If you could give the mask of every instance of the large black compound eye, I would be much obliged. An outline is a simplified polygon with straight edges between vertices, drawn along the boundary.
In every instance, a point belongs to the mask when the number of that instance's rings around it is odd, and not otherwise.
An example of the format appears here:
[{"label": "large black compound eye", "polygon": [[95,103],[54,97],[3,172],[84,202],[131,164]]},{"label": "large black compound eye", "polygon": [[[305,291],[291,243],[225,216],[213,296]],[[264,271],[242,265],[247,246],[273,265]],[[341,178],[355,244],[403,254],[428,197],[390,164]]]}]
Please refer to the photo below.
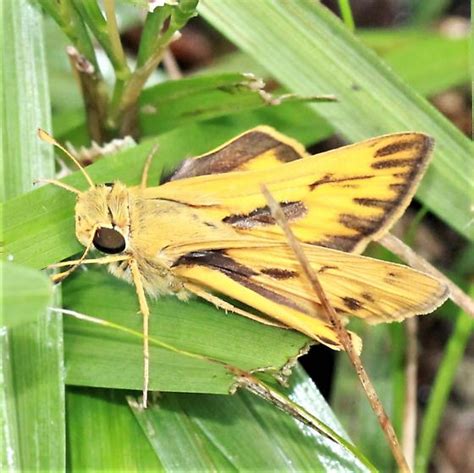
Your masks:
[{"label": "large black compound eye", "polygon": [[118,231],[114,229],[103,227],[99,227],[96,231],[94,236],[93,243],[96,249],[104,253],[111,254],[115,254],[120,253],[125,250],[126,244],[125,240],[122,234]]}]

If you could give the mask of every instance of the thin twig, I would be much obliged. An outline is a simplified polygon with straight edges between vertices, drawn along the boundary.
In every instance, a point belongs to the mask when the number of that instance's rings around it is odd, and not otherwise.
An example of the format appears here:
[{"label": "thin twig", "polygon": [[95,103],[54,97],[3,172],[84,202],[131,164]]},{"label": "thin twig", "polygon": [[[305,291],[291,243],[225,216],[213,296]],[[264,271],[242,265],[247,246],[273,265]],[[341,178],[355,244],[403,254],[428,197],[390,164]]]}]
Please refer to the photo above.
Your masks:
[{"label": "thin twig", "polygon": [[107,28],[110,44],[117,62],[121,64],[123,68],[127,69],[127,64],[125,55],[120,38],[116,16],[115,11],[115,0],[103,0],[104,8],[107,20]]},{"label": "thin twig", "polygon": [[418,323],[415,317],[406,320],[405,324],[407,345],[406,350],[406,358],[405,375],[406,379],[405,406],[402,439],[402,445],[404,454],[411,469],[414,470],[415,462],[416,429],[417,423],[417,381],[418,361],[417,330]]},{"label": "thin twig", "polygon": [[170,79],[175,80],[181,79],[183,76],[182,72],[173,54],[169,48],[167,48],[164,53],[163,58],[163,65]]},{"label": "thin twig", "polygon": [[447,277],[424,259],[418,255],[407,245],[392,234],[387,234],[377,240],[381,245],[399,257],[410,266],[414,268],[432,275],[447,285],[450,292],[450,298],[461,308],[472,317],[474,317],[474,300],[471,298]]},{"label": "thin twig", "polygon": [[264,185],[262,185],[262,191],[270,208],[273,217],[283,230],[287,239],[289,246],[294,252],[303,270],[315,293],[318,297],[330,322],[335,330],[341,344],[348,355],[350,360],[353,365],[366,394],[370,404],[381,426],[399,468],[403,472],[411,472],[407,463],[390,420],[384,409],[366,372],[359,356],[353,345],[352,341],[348,333],[344,327],[338,315],[330,303],[322,287],[316,274],[313,270],[300,243],[295,237],[281,208]]},{"label": "thin twig", "polygon": [[91,140],[101,144],[107,140],[106,133],[104,127],[107,111],[107,93],[105,84],[96,72],[94,66],[73,46],[68,46],[66,49],[71,65],[73,71],[80,85],[87,117],[87,126]]},{"label": "thin twig", "polygon": [[155,48],[150,56],[141,67],[137,68],[126,82],[121,93],[119,106],[109,114],[109,119],[114,123],[120,123],[120,132],[121,136],[131,135],[136,137],[138,122],[138,98],[146,82],[161,61],[164,53],[169,44],[173,39],[175,31],[169,29],[160,37],[160,44]]}]

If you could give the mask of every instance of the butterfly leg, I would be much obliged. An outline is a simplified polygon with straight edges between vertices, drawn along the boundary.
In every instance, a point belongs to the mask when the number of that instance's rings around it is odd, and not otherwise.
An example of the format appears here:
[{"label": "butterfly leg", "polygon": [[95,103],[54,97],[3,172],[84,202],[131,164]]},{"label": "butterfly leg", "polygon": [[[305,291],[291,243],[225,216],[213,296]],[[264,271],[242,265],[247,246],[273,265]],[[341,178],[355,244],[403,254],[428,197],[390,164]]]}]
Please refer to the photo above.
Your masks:
[{"label": "butterfly leg", "polygon": [[149,171],[152,161],[153,157],[155,156],[158,149],[158,144],[155,144],[152,148],[146,159],[143,171],[141,180],[140,189],[144,189],[147,187],[148,175]]},{"label": "butterfly leg", "polygon": [[149,378],[149,317],[150,313],[148,304],[146,298],[141,275],[136,260],[130,258],[130,264],[132,279],[135,286],[138,298],[140,310],[143,316],[143,337],[144,335],[143,346],[144,362],[143,369],[144,374],[143,397],[143,407],[147,406]]},{"label": "butterfly leg", "polygon": [[184,285],[187,290],[199,297],[211,303],[217,307],[226,311],[232,312],[243,316],[258,322],[266,325],[289,329],[285,325],[274,322],[258,316],[249,312],[243,310],[206,291],[198,286],[191,283],[185,283]]},{"label": "butterfly leg", "polygon": [[83,265],[84,264],[107,264],[115,262],[122,261],[129,259],[130,257],[126,255],[109,255],[104,257],[87,259],[80,260],[69,260],[56,263],[50,265],[46,268],[51,269],[79,264]]}]

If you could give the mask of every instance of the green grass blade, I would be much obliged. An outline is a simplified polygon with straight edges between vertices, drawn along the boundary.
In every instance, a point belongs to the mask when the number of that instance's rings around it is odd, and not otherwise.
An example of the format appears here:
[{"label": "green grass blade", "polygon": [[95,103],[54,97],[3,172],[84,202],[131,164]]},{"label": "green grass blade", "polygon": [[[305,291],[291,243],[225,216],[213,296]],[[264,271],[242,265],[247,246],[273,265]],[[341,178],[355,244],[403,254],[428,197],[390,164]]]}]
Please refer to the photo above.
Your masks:
[{"label": "green grass blade", "polygon": [[[232,471],[327,471],[335,472],[352,471],[369,471],[374,468],[368,462],[365,466],[341,446],[310,430],[268,403],[246,392],[239,392],[233,396],[221,396],[181,394],[167,394],[158,398],[156,404],[146,411],[142,411],[132,406],[134,412],[155,450],[165,466],[182,471],[186,470],[186,460],[182,458],[182,445],[189,445],[203,470]],[[347,438],[325,401],[303,371],[299,367],[292,377],[290,393],[293,401],[302,404],[315,415],[325,419],[326,423],[343,437]]]},{"label": "green grass blade", "polygon": [[[311,103],[334,101],[329,97],[301,97],[293,95],[269,94],[263,91],[264,82],[260,79],[249,74],[233,73],[202,75],[177,81],[168,81],[144,90],[140,98],[140,128],[142,136],[153,136],[164,133],[173,129],[194,123],[215,118],[239,114],[243,112],[262,109],[284,105],[296,105],[305,102]],[[55,131],[60,138],[74,139],[72,134],[82,136],[86,135],[83,113],[78,111],[58,114],[54,122]]]},{"label": "green grass blade", "polygon": [[[1,393],[2,434],[8,437],[2,444],[2,461],[5,457],[5,448],[14,447],[15,451],[8,451],[8,468],[17,471],[63,471],[65,464],[64,392],[62,355],[62,321],[57,315],[43,314],[37,322],[24,324],[2,333],[2,377],[8,385]],[[41,126],[48,127],[50,123],[48,89],[46,74],[40,14],[28,1],[2,1],[2,64],[4,73],[1,80],[2,100],[1,200],[19,195],[31,189],[33,179],[39,176],[50,176],[53,172],[52,152],[48,147],[40,144],[36,137],[36,127]],[[24,317],[16,312],[23,308],[19,306],[8,317]],[[2,228],[7,222],[8,215],[3,214]]]},{"label": "green grass blade", "polygon": [[355,27],[354,19],[353,16],[351,8],[350,1],[348,0],[338,0],[338,3],[341,16],[346,26],[350,31],[354,31]]},{"label": "green grass blade", "polygon": [[36,129],[40,126],[46,127],[50,124],[47,79],[44,67],[44,56],[40,15],[27,1],[22,0],[18,2],[8,0],[3,2],[2,29],[3,36],[2,53],[3,72],[1,81],[2,95],[2,156],[0,170],[0,202],[21,194],[32,187],[33,180],[40,176],[52,173],[53,165],[51,159],[51,152],[47,147],[39,145],[35,137]]},{"label": "green grass blade", "polygon": [[404,81],[421,95],[430,96],[452,87],[463,85],[468,83],[470,79],[468,53],[468,38],[450,38],[428,29],[400,29],[398,30],[358,30],[358,35],[364,43],[374,49],[397,74]]},{"label": "green grass blade", "polygon": [[473,156],[473,145],[460,131],[388,69],[375,54],[359,42],[332,13],[319,3],[308,0],[297,0],[290,2],[253,1],[203,0],[199,8],[201,14],[240,48],[255,58],[284,86],[300,94],[335,94],[339,104],[318,104],[317,111],[333,125],[336,130],[353,142],[371,136],[408,129],[427,132],[436,139],[435,158],[418,192],[419,198],[434,212],[463,235],[474,239],[474,228],[466,225],[471,216],[466,192],[473,192],[474,183],[468,178]]},{"label": "green grass blade", "polygon": [[9,331],[5,328],[0,326],[0,371],[2,382],[0,385],[0,469],[3,472],[14,473],[21,470],[20,455],[20,437],[18,429],[18,423],[17,412],[15,406],[15,394],[13,386],[13,380],[12,365],[10,357]]},{"label": "green grass blade", "polygon": [[125,399],[125,392],[121,391],[93,389],[82,389],[76,388],[69,390],[67,396],[68,418],[67,426],[68,446],[67,465],[68,471],[89,472],[157,472],[165,471],[156,456],[127,405]]},{"label": "green grass blade", "polygon": [[[470,80],[467,38],[449,38],[429,29],[404,29],[385,30],[357,29],[357,36],[365,44],[376,51],[391,68],[411,87],[424,96],[429,96],[443,91],[449,88],[467,84]],[[271,72],[267,71],[249,55],[239,51],[228,54],[206,69],[209,73],[230,72],[242,70],[251,72],[260,77],[267,79],[271,76]]]},{"label": "green grass blade", "polygon": [[[454,330],[450,338],[434,382],[420,430],[420,435],[417,448],[416,461],[416,470],[422,473],[428,470],[429,463],[435,443],[440,423],[445,410],[448,397],[452,387],[457,368],[464,354],[468,342],[472,335],[474,327],[474,320],[467,314],[460,310],[455,323]],[[474,287],[472,287],[470,293],[471,297],[474,296]]]},{"label": "green grass blade", "polygon": [[[151,303],[150,336],[181,350],[224,362],[248,371],[266,367],[281,368],[291,358],[296,356],[307,341],[306,337],[296,332],[265,326],[236,315],[228,314],[203,301],[181,302],[174,297],[163,297]],[[67,384],[134,389],[142,389],[143,342],[141,338],[127,335],[115,330],[68,318],[65,322],[65,338],[67,369]],[[64,306],[88,315],[104,319],[142,333],[142,318],[137,314],[138,304],[134,287],[114,278],[102,271],[89,270],[67,280],[64,284]],[[223,365],[158,347],[150,340],[151,364],[150,389],[161,391],[218,393],[226,394],[235,380]],[[259,342],[263,339],[267,340],[265,344]]]},{"label": "green grass blade", "polygon": [[0,316],[0,326],[15,327],[28,322],[36,321],[41,314],[45,311],[51,299],[52,288],[49,279],[44,275],[37,271],[8,262],[0,261],[0,287],[2,287],[2,293],[0,296],[1,311]]},{"label": "green grass blade", "polygon": [[[177,81],[168,81],[145,90],[142,94],[140,100],[141,109],[140,120],[141,131],[145,135],[159,134],[189,123],[265,107],[271,105],[271,99],[261,96],[264,83],[258,78],[247,74],[231,73],[212,75],[202,75]],[[304,98],[294,96],[282,100],[286,102],[308,100]],[[312,97],[311,101],[330,101],[323,98]]]},{"label": "green grass blade", "polygon": [[[168,393],[163,395],[157,395],[156,400],[147,410],[143,410],[134,398],[129,397],[128,401],[133,413],[149,443],[167,471],[238,471],[234,466],[219,449],[216,445],[209,441],[196,423],[196,419],[183,408],[180,401],[189,397],[188,395]],[[200,395],[191,397],[197,402],[214,404],[215,400],[219,401],[221,397]],[[235,430],[239,431],[238,427],[233,424]],[[182,455],[185,450],[186,455]],[[241,430],[238,434],[242,434]]]}]

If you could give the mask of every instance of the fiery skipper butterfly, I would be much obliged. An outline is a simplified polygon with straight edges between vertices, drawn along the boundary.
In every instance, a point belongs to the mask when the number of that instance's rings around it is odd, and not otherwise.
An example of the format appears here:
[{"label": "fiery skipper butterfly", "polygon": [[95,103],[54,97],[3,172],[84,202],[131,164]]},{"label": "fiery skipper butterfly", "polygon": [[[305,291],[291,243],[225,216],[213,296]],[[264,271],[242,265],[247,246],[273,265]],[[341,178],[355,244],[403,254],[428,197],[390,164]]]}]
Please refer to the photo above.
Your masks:
[{"label": "fiery skipper butterfly", "polygon": [[[414,315],[430,312],[447,298],[447,288],[433,277],[404,266],[359,256],[370,240],[385,233],[407,207],[426,168],[433,144],[429,137],[420,133],[401,133],[383,136],[313,156],[307,154],[302,145],[268,127],[261,126],[240,135],[217,149],[199,157],[188,159],[163,183],[156,187],[146,187],[148,160],[140,186],[128,188],[120,182],[95,185],[82,166],[79,166],[91,187],[83,192],[56,181],[51,182],[77,194],[75,213],[77,239],[87,248],[79,260],[56,264],[70,268],[54,277],[59,282],[82,263],[107,264],[111,273],[135,285],[144,322],[144,405],[146,401],[148,381],[148,307],[146,296],[173,294],[184,301],[195,294],[222,308],[262,322],[293,328],[334,349],[341,349],[337,335],[324,316],[319,301],[305,278],[286,241],[281,229],[274,220],[261,192],[264,183],[278,201],[318,276],[331,304],[339,314],[358,317],[370,323],[398,321]],[[246,305],[247,310],[235,307],[219,296],[230,297]],[[107,256],[87,260],[86,256],[93,247]],[[66,150],[45,132],[39,131],[42,139]],[[353,342],[360,347],[360,340],[352,333]]]}]

